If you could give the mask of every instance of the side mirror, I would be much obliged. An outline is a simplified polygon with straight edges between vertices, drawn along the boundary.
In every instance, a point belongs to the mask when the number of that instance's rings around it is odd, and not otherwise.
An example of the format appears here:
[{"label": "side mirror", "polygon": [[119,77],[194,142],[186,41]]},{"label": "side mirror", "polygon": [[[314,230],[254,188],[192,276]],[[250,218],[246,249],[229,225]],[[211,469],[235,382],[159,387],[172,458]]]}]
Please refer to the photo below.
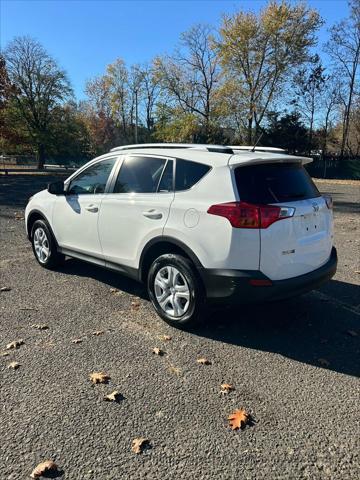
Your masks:
[{"label": "side mirror", "polygon": [[47,189],[50,194],[59,195],[64,195],[64,182],[62,181],[55,181],[57,182],[53,182],[49,183]]}]

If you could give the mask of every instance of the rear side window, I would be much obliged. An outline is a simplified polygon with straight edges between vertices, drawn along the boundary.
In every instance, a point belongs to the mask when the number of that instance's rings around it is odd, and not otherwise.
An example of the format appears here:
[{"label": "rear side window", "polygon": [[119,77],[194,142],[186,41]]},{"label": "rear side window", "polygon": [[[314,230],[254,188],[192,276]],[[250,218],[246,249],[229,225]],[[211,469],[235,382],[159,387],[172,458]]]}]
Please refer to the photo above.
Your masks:
[{"label": "rear side window", "polygon": [[261,204],[278,203],[294,201],[319,197],[320,193],[311,178],[301,164],[295,163],[288,163],[280,164],[276,164],[247,166],[235,168],[235,173],[236,183],[241,201]]},{"label": "rear side window", "polygon": [[180,191],[189,189],[199,181],[211,168],[207,165],[185,160],[180,160],[180,159],[176,161],[175,189],[176,191]]},{"label": "rear side window", "polygon": [[123,162],[114,189],[114,193],[152,193],[156,192],[159,184],[166,161],[165,159],[153,157],[131,156],[127,156]]}]

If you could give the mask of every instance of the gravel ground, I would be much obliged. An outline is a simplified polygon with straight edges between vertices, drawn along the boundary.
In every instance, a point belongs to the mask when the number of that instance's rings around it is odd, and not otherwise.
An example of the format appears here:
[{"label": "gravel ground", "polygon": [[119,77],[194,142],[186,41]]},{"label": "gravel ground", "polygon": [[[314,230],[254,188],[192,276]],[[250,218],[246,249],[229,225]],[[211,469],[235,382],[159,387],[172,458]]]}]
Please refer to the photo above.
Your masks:
[{"label": "gravel ground", "polygon": [[[320,289],[299,298],[276,304],[217,310],[211,314],[206,324],[191,332],[177,331],[164,324],[153,311],[141,286],[116,274],[73,260],[57,273],[41,269],[35,261],[21,220],[15,220],[15,212],[22,212],[27,197],[47,182],[48,177],[0,176],[0,287],[7,286],[12,290],[0,293],[1,322],[0,353],[13,340],[24,339],[25,344],[0,359],[1,415],[0,479],[26,480],[39,461],[50,458],[59,464],[61,478],[85,480],[152,479],[356,479],[360,478],[359,449],[360,297],[360,240],[359,189],[358,185],[320,184],[321,190],[332,194],[335,200],[336,244],[339,256],[338,273],[332,281]],[[254,417],[254,425],[233,433],[227,425],[227,416],[242,406]],[[135,437],[148,437],[151,447],[138,456],[131,451],[131,442]],[[92,385],[88,375],[94,371],[104,371],[112,377],[108,385]],[[124,397],[119,403],[104,402],[102,396],[117,389]],[[220,394],[220,383],[232,383],[236,390],[226,395]],[[213,364],[200,366],[195,360],[205,356]],[[160,347],[166,352],[163,357],[152,354],[153,347]],[[22,364],[16,371],[6,367],[12,360]],[[48,330],[37,330],[33,324],[47,324]],[[172,336],[170,341],[161,340],[162,335]],[[71,343],[74,338],[83,339],[80,344]],[[104,331],[102,335],[94,336],[93,331]],[[130,304],[140,301],[138,310]]]}]

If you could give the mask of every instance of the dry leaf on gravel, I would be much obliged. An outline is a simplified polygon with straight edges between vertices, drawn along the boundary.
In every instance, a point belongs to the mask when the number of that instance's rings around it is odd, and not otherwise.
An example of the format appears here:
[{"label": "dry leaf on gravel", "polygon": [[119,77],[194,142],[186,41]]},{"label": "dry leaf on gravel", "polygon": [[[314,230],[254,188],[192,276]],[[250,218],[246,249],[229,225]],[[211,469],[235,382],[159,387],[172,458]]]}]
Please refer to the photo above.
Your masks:
[{"label": "dry leaf on gravel", "polygon": [[15,212],[15,216],[14,214],[16,220],[23,220],[24,218],[23,214],[19,212]]},{"label": "dry leaf on gravel", "polygon": [[153,348],[152,352],[156,355],[162,356],[166,353],[163,350],[157,347]]},{"label": "dry leaf on gravel", "polygon": [[77,344],[82,343],[83,340],[78,338],[77,339],[73,339],[72,342],[73,344]]},{"label": "dry leaf on gravel", "polygon": [[250,415],[243,409],[237,409],[228,417],[229,423],[229,425],[233,431],[234,430],[244,428],[247,423],[249,423],[250,417]]},{"label": "dry leaf on gravel", "polygon": [[110,376],[103,372],[94,372],[90,374],[90,379],[94,384],[103,383],[108,383],[109,379],[110,381]]},{"label": "dry leaf on gravel", "polygon": [[123,398],[122,394],[118,391],[117,392],[116,390],[111,393],[107,395],[104,396],[104,400],[106,401],[117,402]]},{"label": "dry leaf on gravel", "polygon": [[169,368],[170,373],[172,373],[176,375],[180,375],[181,373],[181,369],[177,367],[173,366],[175,365],[170,365]]},{"label": "dry leaf on gravel", "polygon": [[330,362],[327,360],[323,358],[319,358],[318,360],[319,364],[325,367],[329,367],[330,366]]},{"label": "dry leaf on gravel", "polygon": [[223,383],[225,384],[221,384],[221,393],[226,394],[227,394],[234,390],[234,388],[232,384]]},{"label": "dry leaf on gravel", "polygon": [[205,358],[199,358],[198,360],[197,358],[197,363],[204,365],[211,365],[212,363],[212,362]]},{"label": "dry leaf on gravel", "polygon": [[92,335],[95,336],[99,336],[104,334],[105,332],[101,330],[99,330],[92,332]]},{"label": "dry leaf on gravel", "polygon": [[0,292],[6,292],[11,291],[11,288],[7,286],[2,287],[0,288]]},{"label": "dry leaf on gravel", "polygon": [[132,443],[132,451],[137,454],[143,453],[142,452],[146,446],[149,446],[149,440],[145,438],[141,437],[142,438],[135,438]]},{"label": "dry leaf on gravel", "polygon": [[139,309],[140,307],[140,303],[137,299],[136,301],[132,301],[131,304],[131,309],[135,311]]},{"label": "dry leaf on gravel", "polygon": [[8,356],[11,354],[8,352],[1,352],[0,356],[3,357]]},{"label": "dry leaf on gravel", "polygon": [[31,478],[36,479],[51,471],[51,472],[55,472],[59,470],[55,462],[51,460],[47,460],[37,465],[37,466],[32,472],[30,476]]},{"label": "dry leaf on gravel", "polygon": [[347,331],[346,333],[351,336],[354,337],[358,336],[357,332],[353,330],[347,330]]},{"label": "dry leaf on gravel", "polygon": [[7,368],[11,369],[9,368],[11,368],[15,370],[19,368],[21,366],[18,362],[14,361],[10,363]]},{"label": "dry leaf on gravel", "polygon": [[48,325],[44,324],[35,324],[31,325],[31,327],[39,330],[47,330],[49,328]]},{"label": "dry leaf on gravel", "polygon": [[7,350],[12,349],[17,349],[22,345],[25,343],[23,339],[19,339],[19,340],[14,341],[6,345],[6,348]]},{"label": "dry leaf on gravel", "polygon": [[160,339],[164,341],[168,341],[172,340],[172,337],[168,335],[163,335],[159,337]]}]

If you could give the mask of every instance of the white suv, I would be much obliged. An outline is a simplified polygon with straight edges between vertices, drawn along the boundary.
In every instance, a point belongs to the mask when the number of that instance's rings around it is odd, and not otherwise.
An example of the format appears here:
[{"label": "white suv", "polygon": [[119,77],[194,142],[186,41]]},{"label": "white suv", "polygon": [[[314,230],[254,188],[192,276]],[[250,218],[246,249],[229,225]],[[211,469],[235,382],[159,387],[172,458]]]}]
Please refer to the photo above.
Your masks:
[{"label": "white suv", "polygon": [[64,182],[55,182],[31,198],[26,208],[25,222],[28,236],[32,243],[36,260],[45,268],[55,268],[67,255],[112,269],[146,283],[150,299],[159,315],[171,325],[180,326],[194,322],[200,315],[206,303],[217,302],[227,303],[272,300],[298,295],[314,288],[335,274],[337,262],[336,250],[333,246],[333,226],[331,197],[322,197],[302,165],[312,160],[263,149],[180,144],[150,144],[118,147],[86,164]]}]

